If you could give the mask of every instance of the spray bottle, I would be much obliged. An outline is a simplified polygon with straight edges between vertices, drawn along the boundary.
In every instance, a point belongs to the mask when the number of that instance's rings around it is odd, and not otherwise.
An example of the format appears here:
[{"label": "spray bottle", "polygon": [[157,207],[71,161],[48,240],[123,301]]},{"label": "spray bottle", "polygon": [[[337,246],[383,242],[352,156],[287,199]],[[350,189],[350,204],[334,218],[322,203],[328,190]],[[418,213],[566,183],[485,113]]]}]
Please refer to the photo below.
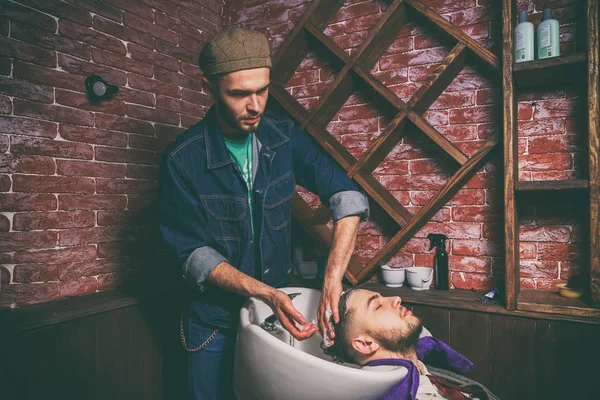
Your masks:
[{"label": "spray bottle", "polygon": [[447,236],[440,234],[435,234],[431,233],[427,236],[430,241],[430,246],[429,250],[431,250],[435,247],[437,247],[434,259],[434,277],[436,290],[449,290],[449,281],[448,277],[449,273],[448,262],[448,254],[446,251],[446,244]]}]

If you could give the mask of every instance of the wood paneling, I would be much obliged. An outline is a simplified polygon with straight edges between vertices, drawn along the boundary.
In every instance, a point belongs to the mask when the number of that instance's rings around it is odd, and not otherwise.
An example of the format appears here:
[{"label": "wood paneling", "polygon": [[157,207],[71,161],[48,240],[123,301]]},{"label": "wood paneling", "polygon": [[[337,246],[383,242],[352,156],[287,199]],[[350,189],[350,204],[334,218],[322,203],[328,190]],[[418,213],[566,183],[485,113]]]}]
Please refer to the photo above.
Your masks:
[{"label": "wood paneling", "polygon": [[484,314],[477,314],[472,312],[453,310],[450,315],[450,328],[449,343],[451,347],[463,354],[475,364],[472,369],[466,376],[471,378],[480,382],[486,386],[490,385],[491,366],[490,349],[491,327],[491,319],[490,315]]}]

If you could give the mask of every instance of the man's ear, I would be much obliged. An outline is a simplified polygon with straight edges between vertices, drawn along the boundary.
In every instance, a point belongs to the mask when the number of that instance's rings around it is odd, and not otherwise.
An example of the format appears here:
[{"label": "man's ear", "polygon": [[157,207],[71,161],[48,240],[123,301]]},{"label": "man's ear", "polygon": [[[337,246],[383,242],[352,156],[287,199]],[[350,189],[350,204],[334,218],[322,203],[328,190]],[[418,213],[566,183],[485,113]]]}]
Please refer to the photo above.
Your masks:
[{"label": "man's ear", "polygon": [[364,356],[368,356],[374,354],[379,348],[379,344],[375,341],[368,335],[360,335],[352,340],[352,345],[353,349]]},{"label": "man's ear", "polygon": [[209,80],[204,76],[202,76],[201,79],[202,87],[205,92],[212,96],[213,100],[215,97],[215,91],[214,93],[215,88],[214,88]]}]

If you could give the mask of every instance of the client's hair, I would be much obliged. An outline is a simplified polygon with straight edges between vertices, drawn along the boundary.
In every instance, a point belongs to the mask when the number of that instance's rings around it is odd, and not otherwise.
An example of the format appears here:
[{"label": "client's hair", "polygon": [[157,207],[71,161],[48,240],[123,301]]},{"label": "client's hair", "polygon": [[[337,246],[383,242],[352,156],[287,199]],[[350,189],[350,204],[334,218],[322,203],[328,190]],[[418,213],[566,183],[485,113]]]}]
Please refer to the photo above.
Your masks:
[{"label": "client's hair", "polygon": [[353,288],[342,294],[339,301],[339,321],[336,325],[333,320],[333,317],[330,318],[330,323],[334,329],[335,335],[334,344],[329,347],[321,346],[326,355],[330,356],[334,362],[343,363],[341,362],[352,363],[357,363],[352,356],[354,351],[352,347],[351,342],[348,337],[348,323],[352,316],[353,312],[352,310],[348,310],[348,298],[359,289]]}]

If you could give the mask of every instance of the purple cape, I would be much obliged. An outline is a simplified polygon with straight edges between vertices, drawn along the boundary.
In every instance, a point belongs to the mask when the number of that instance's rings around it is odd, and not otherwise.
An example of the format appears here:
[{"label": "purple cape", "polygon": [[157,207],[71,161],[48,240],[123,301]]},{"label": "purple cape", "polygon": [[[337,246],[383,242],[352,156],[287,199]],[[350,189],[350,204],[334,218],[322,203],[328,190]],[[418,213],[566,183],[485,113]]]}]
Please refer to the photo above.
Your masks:
[{"label": "purple cape", "polygon": [[[473,363],[464,356],[453,349],[443,341],[430,336],[426,336],[419,339],[417,345],[417,358],[423,362],[438,368],[446,369],[463,374],[469,371]],[[408,371],[407,375],[384,394],[379,400],[414,400],[419,386],[419,372],[417,367],[409,360],[393,358],[369,361],[366,366],[395,365],[406,367]]]}]

